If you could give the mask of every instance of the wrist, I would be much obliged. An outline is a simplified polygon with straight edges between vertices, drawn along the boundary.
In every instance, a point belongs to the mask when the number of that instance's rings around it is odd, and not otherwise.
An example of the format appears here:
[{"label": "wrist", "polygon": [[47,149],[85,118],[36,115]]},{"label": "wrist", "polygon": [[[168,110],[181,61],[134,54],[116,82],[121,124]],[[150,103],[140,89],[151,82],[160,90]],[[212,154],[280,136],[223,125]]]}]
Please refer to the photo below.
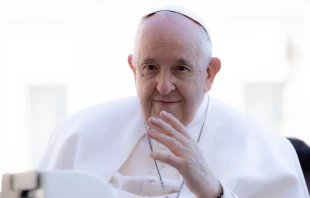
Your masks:
[{"label": "wrist", "polygon": [[205,191],[201,192],[197,195],[196,194],[196,198],[222,198],[223,196],[223,190],[222,186],[219,181],[217,181],[217,185],[214,185],[212,189],[213,190],[204,188]]}]

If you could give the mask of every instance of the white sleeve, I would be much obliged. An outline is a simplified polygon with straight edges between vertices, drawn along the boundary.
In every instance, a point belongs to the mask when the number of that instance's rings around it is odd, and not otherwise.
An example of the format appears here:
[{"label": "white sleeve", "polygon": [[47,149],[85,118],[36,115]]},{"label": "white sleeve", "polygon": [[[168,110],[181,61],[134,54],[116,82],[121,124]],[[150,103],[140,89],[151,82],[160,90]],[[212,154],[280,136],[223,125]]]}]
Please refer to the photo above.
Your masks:
[{"label": "white sleeve", "polygon": [[227,186],[225,186],[220,182],[222,186],[223,190],[223,194],[222,198],[238,198],[238,196],[237,196],[232,192],[230,190],[225,187]]}]

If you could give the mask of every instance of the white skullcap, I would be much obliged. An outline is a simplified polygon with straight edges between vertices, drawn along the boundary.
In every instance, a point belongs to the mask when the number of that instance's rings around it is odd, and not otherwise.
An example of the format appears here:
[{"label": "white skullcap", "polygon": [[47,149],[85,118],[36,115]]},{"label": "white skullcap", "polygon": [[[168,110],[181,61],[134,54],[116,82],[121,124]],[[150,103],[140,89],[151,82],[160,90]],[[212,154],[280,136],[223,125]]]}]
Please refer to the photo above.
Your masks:
[{"label": "white skullcap", "polygon": [[175,5],[169,5],[167,6],[161,7],[153,10],[144,15],[141,19],[142,20],[148,17],[148,16],[157,12],[164,11],[169,11],[178,13],[187,17],[191,19],[201,25],[205,30],[209,38],[211,45],[212,45],[210,34],[209,30],[203,18],[196,13],[184,7]]}]

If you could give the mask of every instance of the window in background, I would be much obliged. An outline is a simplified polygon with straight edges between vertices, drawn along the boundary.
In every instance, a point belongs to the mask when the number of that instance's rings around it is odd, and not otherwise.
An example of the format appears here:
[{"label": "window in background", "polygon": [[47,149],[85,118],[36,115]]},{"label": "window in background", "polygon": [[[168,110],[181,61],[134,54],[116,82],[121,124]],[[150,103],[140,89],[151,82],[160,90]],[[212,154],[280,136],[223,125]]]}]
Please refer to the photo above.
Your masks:
[{"label": "window in background", "polygon": [[63,119],[66,115],[66,88],[63,86],[35,86],[30,88],[30,112],[31,118],[30,127],[32,147],[32,165],[34,168],[37,164],[45,149],[51,135],[54,129],[61,119]]},{"label": "window in background", "polygon": [[245,86],[245,109],[247,114],[256,119],[262,123],[272,127],[280,133],[280,127],[283,117],[283,108],[282,110],[284,83],[246,83]]}]

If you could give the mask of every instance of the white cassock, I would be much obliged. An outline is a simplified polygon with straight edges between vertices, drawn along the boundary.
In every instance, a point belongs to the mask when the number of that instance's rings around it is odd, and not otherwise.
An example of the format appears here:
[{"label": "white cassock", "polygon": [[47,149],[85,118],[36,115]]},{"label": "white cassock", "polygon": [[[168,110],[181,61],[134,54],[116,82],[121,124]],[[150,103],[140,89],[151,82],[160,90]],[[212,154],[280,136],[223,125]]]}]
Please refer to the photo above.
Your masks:
[{"label": "white cassock", "polygon": [[[164,195],[153,160],[149,156],[150,149],[145,133],[146,131],[140,109],[139,98],[135,96],[97,105],[78,112],[64,120],[56,129],[38,168],[39,172],[54,169],[72,169],[90,172],[98,175],[110,184],[110,188],[121,198],[131,198],[151,197],[162,198]],[[224,198],[305,198],[309,196],[297,156],[294,149],[288,141],[276,133],[268,130],[243,115],[231,107],[211,97],[209,107],[202,136],[199,145],[209,166],[224,188]],[[176,170],[168,165],[157,162],[166,188],[171,197],[175,197],[180,186],[182,178]],[[187,127],[193,138],[197,137],[202,124],[206,107],[209,101],[206,95],[194,119]],[[180,196],[184,198],[194,198],[194,196],[185,185]],[[162,145],[153,141],[154,150],[171,152]]]}]

